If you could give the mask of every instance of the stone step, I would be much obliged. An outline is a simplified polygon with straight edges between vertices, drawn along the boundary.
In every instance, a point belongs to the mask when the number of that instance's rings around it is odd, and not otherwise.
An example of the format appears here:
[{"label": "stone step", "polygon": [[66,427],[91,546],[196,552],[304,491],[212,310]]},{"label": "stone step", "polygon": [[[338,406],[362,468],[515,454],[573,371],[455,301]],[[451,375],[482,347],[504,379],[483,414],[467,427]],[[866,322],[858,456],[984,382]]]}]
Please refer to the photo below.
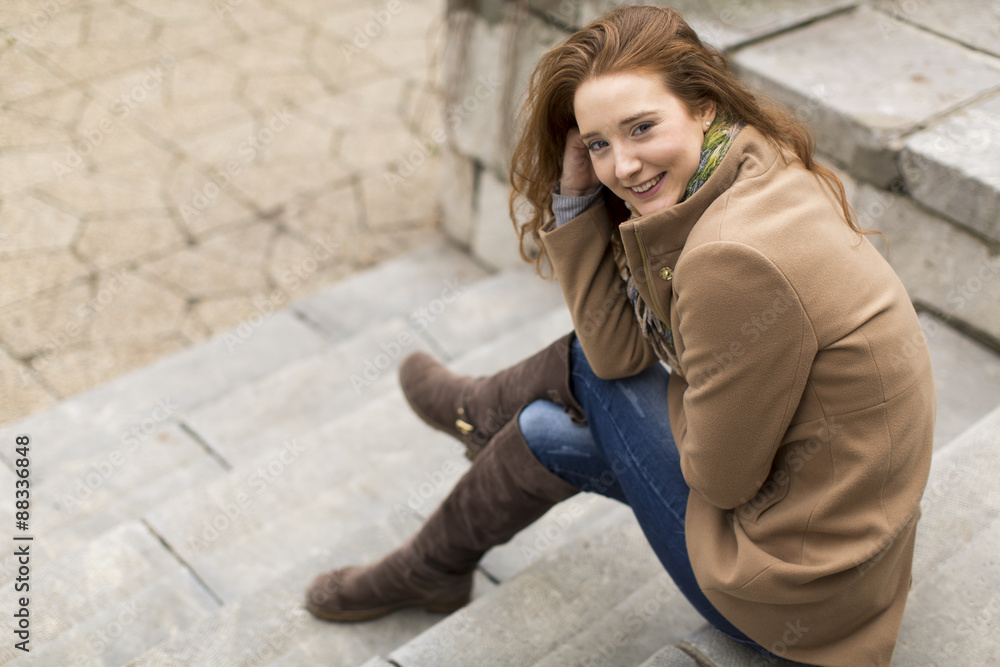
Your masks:
[{"label": "stone step", "polygon": [[[646,650],[651,654],[675,628],[662,626],[660,617],[674,615],[686,629],[697,626],[692,610],[664,573],[628,508],[623,506],[591,525],[586,537],[581,536],[552,551],[488,595],[453,614],[385,657],[400,667],[460,664],[534,665],[547,659],[556,665],[561,650],[567,656],[580,655],[582,651],[603,649],[610,655],[607,662],[599,658],[601,665],[633,665],[649,656],[635,655]],[[628,647],[615,645],[615,639],[621,632],[630,632]]]},{"label": "stone step", "polygon": [[[934,378],[937,400],[937,408],[934,438],[935,452],[947,445],[1000,404],[1000,355],[957,331],[929,313],[923,311],[918,317],[927,342]],[[890,363],[904,363],[915,348],[904,344]]]},{"label": "stone step", "polygon": [[995,95],[970,105],[909,137],[902,150],[900,166],[908,193],[917,201],[948,219],[959,223],[996,242],[1000,242],[1000,163],[996,158],[996,144],[1000,134],[1000,95]]},{"label": "stone step", "polygon": [[1000,589],[1000,518],[979,531],[963,549],[942,563],[934,574],[915,583],[910,595],[894,658],[894,665],[997,665],[1000,661]]},{"label": "stone step", "polygon": [[905,285],[911,299],[919,310],[934,312],[958,328],[976,333],[996,346],[1000,344],[1000,283],[1000,258],[995,249],[978,237],[954,226],[916,205],[909,199],[859,182],[852,202],[863,228],[884,233],[890,239],[888,250],[883,239],[875,235],[866,236],[886,257]]},{"label": "stone step", "polygon": [[[32,562],[29,592],[16,592],[12,581],[5,584],[0,591],[6,618],[7,637],[12,637],[13,614],[19,607],[19,597],[28,596],[31,616],[30,653],[21,653],[10,640],[0,645],[0,663],[55,665],[100,665],[123,664],[133,656],[184,629],[197,624],[219,609],[219,604],[148,528],[138,521],[122,523],[81,549],[63,553],[60,558],[36,569]],[[32,549],[46,538],[38,535],[35,542],[23,542]]]},{"label": "stone step", "polygon": [[[235,388],[264,376],[296,360],[316,353],[330,345],[329,340],[287,309],[269,315],[256,326],[244,331],[245,335],[227,333],[154,363],[118,379],[63,401],[49,409],[3,427],[0,431],[0,441],[11,442],[16,434],[29,433],[37,450],[73,446],[74,441],[91,436],[105,436],[117,440],[136,430],[147,436],[164,422],[163,415],[169,411],[169,419],[177,420],[187,412]],[[8,461],[9,452],[5,449],[0,452],[0,459]]]},{"label": "stone step", "polygon": [[[356,666],[378,652],[385,652],[407,641],[444,617],[419,610],[404,610],[379,621],[356,624],[329,623],[315,618],[304,609],[304,591],[311,579],[320,572],[343,564],[371,562],[398,545],[404,537],[391,516],[372,518],[364,525],[333,535],[324,549],[299,550],[297,537],[288,533],[284,540],[285,560],[255,590],[233,601],[197,625],[162,642],[135,658],[130,664],[135,666],[267,664]],[[494,585],[481,575],[476,575],[475,596],[485,595]]]},{"label": "stone step", "polygon": [[[322,548],[328,543],[329,533],[370,520],[373,513],[393,512],[402,528],[411,531],[427,516],[469,465],[458,442],[424,425],[411,411],[397,388],[316,429],[299,435],[250,462],[242,463],[215,482],[190,489],[147,513],[145,517],[222,600],[234,600],[247,593],[286,557],[284,545],[288,535],[296,535],[297,549]],[[471,361],[484,365],[491,356],[494,369],[514,361],[540,346],[539,340],[552,340],[565,331],[566,315],[555,312],[484,346]],[[493,556],[497,571],[510,571],[519,561],[519,552]]]},{"label": "stone step", "polygon": [[[168,425],[132,451],[115,440],[81,438],[79,453],[70,449],[54,457],[39,447],[33,461],[31,526],[33,534],[37,535],[35,567],[40,567],[90,543],[119,524],[138,520],[150,509],[196,486],[207,484],[223,475],[225,471],[201,446],[175,425]],[[0,569],[0,583],[6,584],[16,571],[16,561],[10,553],[5,552]]]},{"label": "stone step", "polygon": [[922,513],[918,529],[914,557],[913,577],[915,586],[934,576],[946,561],[961,551],[979,534],[1000,517],[1000,406],[963,433],[963,434],[933,458],[930,476],[921,505]]},{"label": "stone step", "polygon": [[[487,277],[461,287],[451,303],[414,311],[409,317],[395,313],[384,320],[376,320],[335,345],[283,367],[265,377],[235,389],[189,413],[185,422],[228,462],[234,465],[256,458],[269,449],[281,450],[283,440],[296,437],[352,410],[396,385],[398,365],[407,354],[420,349],[451,360],[562,304],[560,290],[525,271],[513,271]],[[344,302],[346,286],[330,291],[330,301]],[[414,261],[399,262],[409,273],[416,271]],[[376,311],[381,315],[390,312],[384,305]],[[309,300],[317,308],[322,302],[316,297]],[[437,273],[426,283],[436,286]],[[397,281],[398,266],[389,274]]]},{"label": "stone step", "polygon": [[[445,280],[465,286],[486,276],[486,272],[448,242],[429,245],[352,276],[280,311],[263,297],[258,312],[232,330],[113,381],[63,401],[46,411],[0,428],[3,441],[25,432],[50,447],[67,441],[67,433],[75,437],[93,433],[120,434],[160,411],[163,403],[175,406],[173,416],[188,413],[239,387],[269,375],[288,364],[326,350],[333,343],[344,340],[371,325],[395,317],[408,315],[422,298],[440,295]],[[0,452],[0,459],[6,460],[6,450]]]},{"label": "stone step", "polygon": [[471,284],[487,276],[487,272],[473,261],[468,255],[449,243],[429,245],[395,259],[381,263],[366,271],[355,274],[292,305],[292,309],[337,338],[346,338],[358,333],[371,323],[399,316],[408,316],[421,308],[434,309],[450,306]]},{"label": "stone step", "polygon": [[898,159],[906,136],[1000,88],[1000,60],[866,6],[861,7],[752,44],[732,53],[732,64],[741,78],[754,88],[784,104],[814,127],[820,149],[846,167],[851,174],[885,188],[902,177]]}]

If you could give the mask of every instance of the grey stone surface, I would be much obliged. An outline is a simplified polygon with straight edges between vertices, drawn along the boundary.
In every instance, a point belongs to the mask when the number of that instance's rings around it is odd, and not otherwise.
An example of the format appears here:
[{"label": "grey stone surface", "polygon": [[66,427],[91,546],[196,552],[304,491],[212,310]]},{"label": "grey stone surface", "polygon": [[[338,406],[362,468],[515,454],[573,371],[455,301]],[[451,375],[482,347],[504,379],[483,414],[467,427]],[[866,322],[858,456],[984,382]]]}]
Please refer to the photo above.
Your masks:
[{"label": "grey stone surface", "polygon": [[993,97],[967,107],[908,139],[901,155],[901,167],[907,188],[914,200],[1000,243],[1000,163],[996,158],[996,146],[1000,144],[1000,96]]},{"label": "grey stone surface", "polygon": [[247,331],[224,334],[111,382],[59,403],[53,408],[0,428],[1,441],[8,441],[18,433],[29,433],[39,444],[64,442],[68,437],[79,438],[98,433],[119,433],[163,411],[163,404],[177,405],[170,418],[178,419],[186,412],[236,387],[265,375],[296,359],[310,355],[328,346],[327,340],[288,311],[278,311],[267,317],[257,326],[249,326]]},{"label": "grey stone surface", "polygon": [[132,448],[121,443],[117,437],[86,438],[73,440],[71,445],[48,452],[40,448],[34,464],[38,480],[32,486],[46,502],[34,504],[33,523],[44,537],[46,549],[64,553],[82,546],[120,523],[141,518],[146,511],[196,486],[207,484],[223,475],[224,471],[221,465],[174,423],[167,423]]},{"label": "grey stone surface", "polygon": [[509,56],[504,48],[505,36],[509,28],[505,23],[491,23],[470,11],[461,10],[448,13],[444,61],[444,80],[450,82],[446,90],[445,105],[446,120],[450,127],[450,146],[461,155],[475,159],[480,164],[502,173],[505,162],[505,138],[500,134],[504,123],[505,68],[503,64]]},{"label": "grey stone surface", "polygon": [[1000,517],[1000,408],[997,408],[933,458],[929,480],[921,502],[922,516],[918,525],[913,567],[914,586],[918,586],[935,575],[947,560],[965,548],[975,537]]},{"label": "grey stone surface", "polygon": [[[701,39],[721,50],[727,50],[749,41],[813,20],[857,3],[843,0],[769,0],[765,2],[731,2],[724,0],[679,0],[672,2],[655,2],[650,4],[669,6],[677,10],[698,34]],[[578,20],[583,24],[598,17],[613,7],[629,3],[603,0],[587,0],[578,3],[571,0],[547,0],[545,4],[550,5],[549,15],[561,22],[561,17],[572,14],[569,8],[579,7]]]},{"label": "grey stone surface", "polygon": [[[918,305],[924,304],[950,318],[967,324],[1000,341],[1000,310],[995,305],[1000,302],[1000,256],[996,255],[979,239],[916,206],[908,199],[859,183],[853,203],[862,227],[883,232],[890,240],[888,260],[904,283],[912,300]],[[886,255],[886,245],[879,236],[868,235],[868,239]]]},{"label": "grey stone surface", "polygon": [[996,640],[1000,633],[1000,519],[981,530],[964,549],[944,563],[935,575],[922,581],[911,590],[894,657],[894,665],[1000,665],[1000,644]]},{"label": "grey stone surface", "polygon": [[458,154],[451,150],[444,150],[442,162],[442,192],[441,196],[442,212],[442,226],[447,235],[465,247],[470,246],[474,224],[473,196],[476,183],[476,164],[472,159]]},{"label": "grey stone surface", "polygon": [[366,272],[357,274],[294,304],[292,308],[340,339],[357,333],[373,323],[400,315],[409,316],[420,308],[430,307],[456,290],[461,290],[485,275],[485,271],[458,249],[447,244],[437,244],[424,247],[397,259],[380,264]]},{"label": "grey stone surface", "polygon": [[351,337],[321,352],[288,365],[260,380],[242,386],[192,412],[187,419],[192,429],[233,465],[245,463],[270,452],[279,452],[287,441],[316,430],[339,416],[347,414],[396,385],[398,365],[406,355],[416,351],[431,351],[419,328],[415,328],[403,317],[397,316],[386,321],[371,325]]},{"label": "grey stone surface", "polygon": [[456,300],[439,311],[429,310],[429,316],[434,318],[426,328],[426,335],[450,358],[455,358],[509,330],[565,304],[561,291],[555,283],[539,278],[530,267],[526,266],[518,270],[505,271],[472,285]]},{"label": "grey stone surface", "polygon": [[147,513],[147,520],[183,559],[190,564],[219,597],[228,601],[243,596],[288,561],[288,539],[293,538],[297,552],[328,548],[342,533],[390,515],[403,536],[417,529],[429,493],[454,484],[467,465],[457,442],[423,425],[407,406],[397,390],[289,443],[281,452],[272,451],[229,472],[225,477],[202,487],[197,487]]},{"label": "grey stone surface", "polygon": [[[372,622],[356,624],[329,623],[312,617],[304,608],[304,593],[311,579],[321,572],[344,564],[370,562],[399,543],[400,536],[395,528],[383,522],[371,521],[368,525],[340,535],[324,549],[289,549],[295,540],[286,538],[284,567],[274,569],[267,578],[257,580],[257,587],[192,628],[165,641],[140,656],[133,665],[224,665],[249,664],[326,665],[352,667],[407,641],[440,620],[442,616],[415,609],[401,611]],[[482,577],[477,575],[474,596],[487,595],[493,586]]]},{"label": "grey stone surface", "polygon": [[499,588],[492,594],[453,614],[416,639],[389,654],[388,659],[405,667],[420,667],[447,664],[482,664],[527,665],[534,664],[600,618],[608,608],[619,604],[652,578],[660,575],[662,568],[637,525],[604,520],[590,535],[573,541],[557,551],[546,555],[533,566]]},{"label": "grey stone surface", "polygon": [[[1000,404],[1000,355],[956,331],[928,313],[921,313],[919,317],[927,342],[931,360],[937,396],[937,408],[934,438],[935,450],[943,447]],[[903,361],[911,348],[907,347],[898,357]]]},{"label": "grey stone surface", "polygon": [[666,571],[647,582],[620,603],[607,609],[605,614],[537,663],[534,667],[560,667],[564,665],[600,665],[604,667],[633,667],[645,661],[666,643],[677,642],[704,623],[704,619],[686,600]]},{"label": "grey stone surface", "polygon": [[[29,597],[32,615],[30,648],[51,653],[55,661],[42,664],[73,664],[57,662],[57,656],[73,654],[74,650],[112,664],[121,664],[125,658],[197,622],[217,609],[217,604],[152,533],[138,522],[126,522],[80,549],[62,554],[61,558],[44,566],[34,562],[31,574]],[[15,591],[11,581],[0,593],[4,610],[12,610],[4,626],[10,628],[17,599],[26,593]],[[13,642],[5,642],[0,648],[0,662],[26,656],[13,647]]]},{"label": "grey stone surface", "polygon": [[640,665],[640,667],[699,667],[699,664],[689,655],[675,646],[667,646],[656,653]]},{"label": "grey stone surface", "polygon": [[506,181],[500,181],[490,172],[484,170],[480,172],[477,180],[475,222],[472,237],[471,248],[475,255],[497,269],[521,267],[525,265],[519,254],[518,246],[519,240],[510,216],[508,200],[510,188]]},{"label": "grey stone surface", "polygon": [[873,0],[872,4],[879,9],[890,14],[898,20],[915,24],[961,43],[990,52],[994,55],[1000,56],[1000,6],[993,0],[965,0],[960,6],[948,0]]},{"label": "grey stone surface", "polygon": [[851,173],[883,186],[899,177],[896,161],[902,134],[1000,85],[1000,62],[906,24],[900,24],[879,12],[863,7],[857,10],[829,18],[736,51],[733,62],[738,74],[749,84],[788,106],[813,127],[822,150],[849,168]]},{"label": "grey stone surface", "polygon": [[[714,628],[706,624],[678,644],[679,648],[694,658],[698,665],[717,667],[756,667],[760,666],[779,667],[795,667],[802,664],[778,658],[766,657],[749,648],[730,639]],[[779,657],[785,650],[780,644],[768,648]]]}]

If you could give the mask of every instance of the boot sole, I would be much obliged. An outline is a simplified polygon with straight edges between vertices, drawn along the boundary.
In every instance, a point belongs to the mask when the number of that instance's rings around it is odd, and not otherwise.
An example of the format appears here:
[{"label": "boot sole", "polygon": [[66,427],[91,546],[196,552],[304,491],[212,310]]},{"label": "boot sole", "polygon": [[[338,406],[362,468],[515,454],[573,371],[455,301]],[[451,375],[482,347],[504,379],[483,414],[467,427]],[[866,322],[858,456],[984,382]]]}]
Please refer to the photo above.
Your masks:
[{"label": "boot sole", "polygon": [[423,606],[427,612],[432,613],[450,614],[468,604],[470,597],[455,601],[440,601],[428,602],[424,600],[411,600],[367,610],[354,610],[338,612],[323,609],[314,605],[308,600],[306,604],[307,609],[314,615],[325,620],[337,622],[357,622],[377,619],[399,609],[410,607]]}]

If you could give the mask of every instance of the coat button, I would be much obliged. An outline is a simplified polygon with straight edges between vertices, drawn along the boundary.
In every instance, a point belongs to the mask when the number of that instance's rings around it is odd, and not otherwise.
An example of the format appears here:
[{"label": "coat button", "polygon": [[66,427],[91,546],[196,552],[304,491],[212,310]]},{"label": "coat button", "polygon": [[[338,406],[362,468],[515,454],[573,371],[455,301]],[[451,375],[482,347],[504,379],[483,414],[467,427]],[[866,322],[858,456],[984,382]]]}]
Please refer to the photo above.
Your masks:
[{"label": "coat button", "polygon": [[668,281],[672,280],[673,274],[673,270],[669,267],[663,267],[659,272],[659,277],[664,280]]}]

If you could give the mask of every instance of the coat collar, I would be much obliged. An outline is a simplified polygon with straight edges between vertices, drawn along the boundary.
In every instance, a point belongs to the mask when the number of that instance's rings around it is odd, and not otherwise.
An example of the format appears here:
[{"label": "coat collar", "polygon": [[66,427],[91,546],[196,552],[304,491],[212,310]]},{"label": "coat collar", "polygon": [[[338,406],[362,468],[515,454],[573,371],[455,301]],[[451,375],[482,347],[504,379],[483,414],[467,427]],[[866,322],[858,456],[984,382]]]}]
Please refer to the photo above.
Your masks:
[{"label": "coat collar", "polygon": [[712,203],[732,187],[738,178],[753,175],[768,168],[778,156],[778,151],[765,136],[751,125],[742,129],[715,172],[690,198],[663,211],[623,222],[619,227],[624,251],[641,298],[650,305],[661,319],[668,324],[670,301],[674,268],[692,229]]}]

